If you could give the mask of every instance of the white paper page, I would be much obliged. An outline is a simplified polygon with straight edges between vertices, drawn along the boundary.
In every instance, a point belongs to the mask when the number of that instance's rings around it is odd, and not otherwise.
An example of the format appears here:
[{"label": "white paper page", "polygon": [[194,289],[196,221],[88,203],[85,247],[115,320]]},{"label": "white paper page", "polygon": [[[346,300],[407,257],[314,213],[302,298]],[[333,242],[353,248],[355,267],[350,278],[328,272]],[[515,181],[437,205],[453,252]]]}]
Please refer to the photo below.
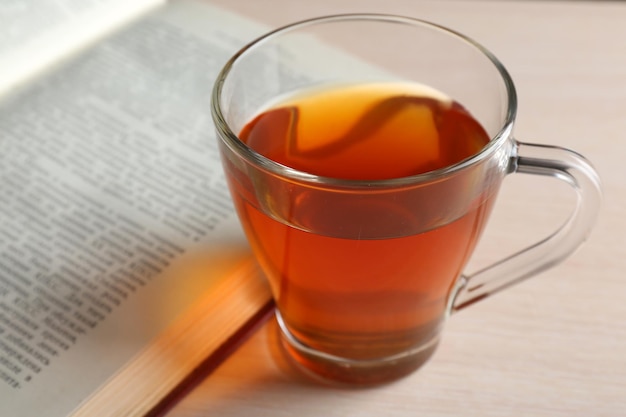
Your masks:
[{"label": "white paper page", "polygon": [[206,289],[212,274],[248,252],[230,201],[219,162],[209,107],[210,93],[215,76],[225,61],[244,43],[265,29],[212,7],[188,2],[175,2],[82,55],[64,67],[0,103],[0,414],[15,417],[42,415],[49,417],[65,416],[126,363]]},{"label": "white paper page", "polygon": [[[0,102],[0,413],[17,417],[37,415],[64,416],[112,376],[193,302],[216,276],[211,276],[249,253],[228,195],[218,157],[214,129],[210,115],[210,94],[217,72],[237,48],[269,29],[209,5],[187,1],[176,1],[72,60],[64,67]],[[324,73],[329,53],[337,71],[347,74],[363,63],[305,36],[290,48],[307,51],[307,60],[285,66],[276,77],[287,86],[306,84],[307,72]],[[255,85],[255,67],[250,67],[250,86]]]},{"label": "white paper page", "polygon": [[149,10],[165,3],[165,0],[1,0],[0,5],[0,96],[27,82],[49,67],[61,62],[65,58],[87,47],[113,30],[144,14]]}]

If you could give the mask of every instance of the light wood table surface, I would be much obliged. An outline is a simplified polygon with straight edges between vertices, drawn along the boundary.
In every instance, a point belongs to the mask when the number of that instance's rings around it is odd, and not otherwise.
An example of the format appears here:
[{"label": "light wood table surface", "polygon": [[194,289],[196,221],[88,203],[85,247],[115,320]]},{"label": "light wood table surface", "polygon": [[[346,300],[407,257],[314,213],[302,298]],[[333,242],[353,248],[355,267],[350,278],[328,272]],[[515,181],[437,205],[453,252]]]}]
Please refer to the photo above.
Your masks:
[{"label": "light wood table surface", "polygon": [[[416,373],[386,386],[364,389],[340,389],[319,385],[300,378],[282,358],[276,343],[275,324],[270,322],[168,414],[172,417],[391,416],[514,416],[553,417],[596,416],[618,417],[626,414],[626,3],[619,2],[407,0],[362,1],[334,0],[296,1],[219,0],[218,4],[273,27],[313,16],[346,12],[379,12],[401,14],[434,21],[469,35],[490,49],[506,65],[517,85],[519,105],[515,136],[521,141],[555,144],[577,150],[589,158],[601,174],[605,194],[602,212],[590,239],[566,262],[449,318],[442,342],[433,358]],[[484,265],[546,235],[558,225],[571,208],[574,200],[569,190],[554,181],[518,175],[507,179],[489,227],[472,264]]]}]

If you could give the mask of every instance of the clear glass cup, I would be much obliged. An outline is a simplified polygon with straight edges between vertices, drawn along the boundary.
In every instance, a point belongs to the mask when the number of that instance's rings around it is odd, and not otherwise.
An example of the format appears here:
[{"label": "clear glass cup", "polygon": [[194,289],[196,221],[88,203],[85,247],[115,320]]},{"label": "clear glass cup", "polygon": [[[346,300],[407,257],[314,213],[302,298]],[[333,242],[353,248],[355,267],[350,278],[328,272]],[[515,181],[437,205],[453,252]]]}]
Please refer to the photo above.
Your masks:
[{"label": "clear glass cup", "polygon": [[[267,34],[251,42],[229,60],[218,77],[213,91],[212,108],[222,159],[230,190],[249,242],[272,289],[276,304],[276,315],[286,353],[303,371],[328,381],[352,384],[377,384],[401,377],[420,367],[435,351],[445,320],[452,313],[564,260],[584,241],[595,221],[601,201],[600,181],[594,168],[579,154],[563,148],[518,142],[512,135],[517,103],[513,82],[502,64],[479,44],[454,31],[423,21],[400,16],[356,14],[324,17],[296,23]],[[250,120],[283,98],[313,88],[374,82],[415,82],[432,87],[462,104],[481,124],[491,139],[482,150],[455,164],[417,175],[381,180],[350,180],[316,175],[277,163],[251,149],[238,136]],[[516,173],[555,177],[570,185],[578,197],[572,216],[549,237],[476,273],[462,273],[488,217],[504,176]]]}]

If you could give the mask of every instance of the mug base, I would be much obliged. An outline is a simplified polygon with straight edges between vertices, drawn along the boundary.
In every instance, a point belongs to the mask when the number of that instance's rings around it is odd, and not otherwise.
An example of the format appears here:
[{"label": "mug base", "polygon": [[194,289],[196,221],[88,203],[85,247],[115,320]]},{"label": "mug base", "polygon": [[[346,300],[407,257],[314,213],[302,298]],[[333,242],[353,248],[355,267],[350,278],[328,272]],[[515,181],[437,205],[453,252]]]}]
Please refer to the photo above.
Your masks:
[{"label": "mug base", "polygon": [[299,341],[288,329],[278,311],[276,311],[276,317],[282,349],[295,368],[309,378],[322,383],[333,385],[356,386],[370,386],[388,383],[409,375],[427,362],[433,354],[439,342],[439,335],[420,346],[392,356],[367,360],[356,360],[333,355],[313,349]]}]

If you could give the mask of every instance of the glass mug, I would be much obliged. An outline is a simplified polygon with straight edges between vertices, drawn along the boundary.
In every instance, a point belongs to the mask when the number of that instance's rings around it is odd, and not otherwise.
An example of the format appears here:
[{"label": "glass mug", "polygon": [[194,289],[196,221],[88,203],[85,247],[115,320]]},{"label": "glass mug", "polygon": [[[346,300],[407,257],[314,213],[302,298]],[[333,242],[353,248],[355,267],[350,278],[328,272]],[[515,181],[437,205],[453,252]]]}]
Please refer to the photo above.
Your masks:
[{"label": "glass mug", "polygon": [[[217,78],[212,97],[212,113],[217,132],[222,162],[237,212],[254,253],[272,289],[282,344],[288,355],[304,372],[327,381],[351,384],[377,384],[401,377],[420,367],[433,353],[448,315],[562,261],[586,238],[597,216],[601,198],[600,183],[596,172],[583,157],[567,149],[517,142],[512,135],[517,102],[513,82],[502,64],[481,46],[461,34],[424,21],[391,15],[354,14],[324,17],[296,23],[274,31],[248,44],[229,60]],[[471,275],[462,273],[488,218],[503,178],[515,172],[554,177],[568,183],[577,194],[576,208],[566,223],[549,237],[508,258]]]}]

